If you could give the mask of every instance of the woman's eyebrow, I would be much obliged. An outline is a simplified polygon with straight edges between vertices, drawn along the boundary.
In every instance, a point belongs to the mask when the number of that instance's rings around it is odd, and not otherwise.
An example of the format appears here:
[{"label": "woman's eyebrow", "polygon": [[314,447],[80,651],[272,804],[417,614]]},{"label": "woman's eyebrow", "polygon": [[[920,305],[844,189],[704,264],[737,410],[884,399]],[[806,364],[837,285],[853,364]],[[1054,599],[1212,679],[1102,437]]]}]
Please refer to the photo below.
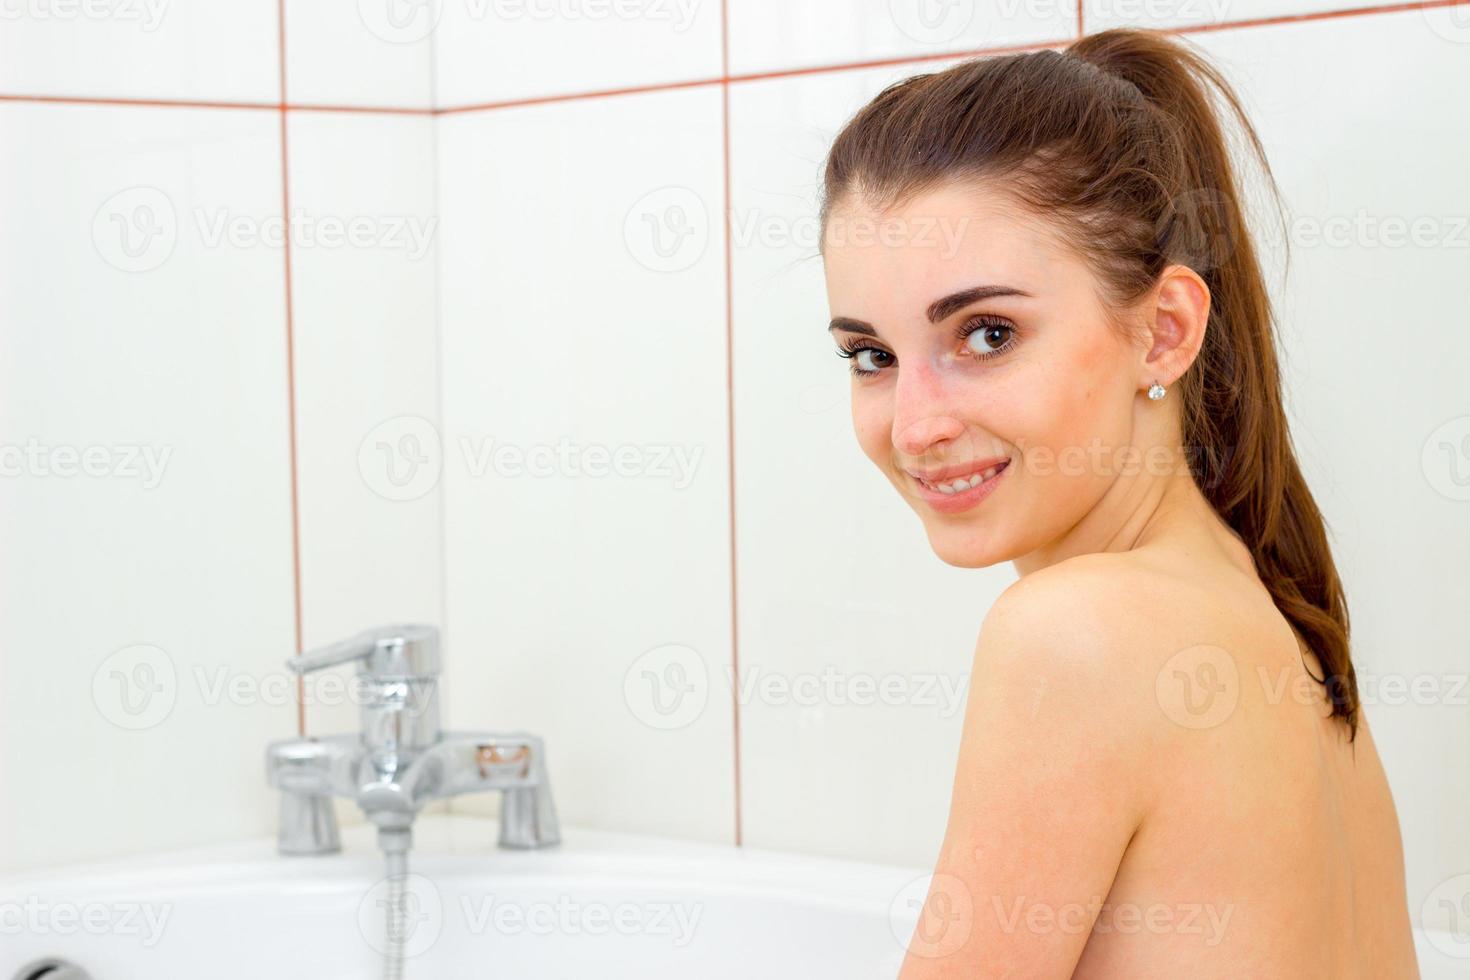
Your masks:
[{"label": "woman's eyebrow", "polygon": [[1017,296],[1032,297],[1032,294],[1015,287],[1003,285],[980,285],[963,290],[937,300],[928,307],[927,316],[931,323],[938,324],[958,310],[978,300],[999,296]]},{"label": "woman's eyebrow", "polygon": [[[938,324],[958,310],[978,300],[1000,296],[1021,296],[1030,298],[1034,295],[1015,287],[1003,285],[980,285],[951,294],[935,301],[927,308],[927,319],[934,324]],[[840,330],[877,337],[875,329],[867,322],[853,318],[840,316],[832,319],[828,331]]]},{"label": "woman's eyebrow", "polygon": [[837,317],[832,319],[828,331],[841,330],[877,337],[877,333],[872,326],[864,321],[846,317]]}]

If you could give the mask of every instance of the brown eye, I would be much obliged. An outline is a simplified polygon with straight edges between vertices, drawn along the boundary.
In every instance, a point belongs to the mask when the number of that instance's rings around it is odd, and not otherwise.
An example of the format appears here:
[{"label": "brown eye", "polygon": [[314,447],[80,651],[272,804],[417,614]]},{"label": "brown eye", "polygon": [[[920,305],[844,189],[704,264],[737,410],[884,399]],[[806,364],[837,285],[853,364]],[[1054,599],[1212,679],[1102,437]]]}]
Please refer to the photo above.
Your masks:
[{"label": "brown eye", "polygon": [[1015,329],[1010,323],[994,318],[980,318],[966,325],[964,329],[964,340],[971,353],[983,358],[997,356],[1010,348],[1013,344]]},{"label": "brown eye", "polygon": [[843,346],[836,351],[839,356],[852,361],[851,371],[854,376],[871,376],[893,363],[893,357],[889,352],[870,346]]}]

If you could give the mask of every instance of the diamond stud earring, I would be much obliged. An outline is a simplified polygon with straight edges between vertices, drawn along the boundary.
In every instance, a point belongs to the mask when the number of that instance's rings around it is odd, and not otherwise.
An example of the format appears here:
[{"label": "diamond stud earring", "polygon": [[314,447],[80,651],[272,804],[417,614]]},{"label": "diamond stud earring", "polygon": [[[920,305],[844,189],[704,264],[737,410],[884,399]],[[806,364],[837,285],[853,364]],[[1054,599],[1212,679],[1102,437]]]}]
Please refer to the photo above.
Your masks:
[{"label": "diamond stud earring", "polygon": [[1155,380],[1147,392],[1149,398],[1154,401],[1161,400],[1166,395],[1166,389]]}]

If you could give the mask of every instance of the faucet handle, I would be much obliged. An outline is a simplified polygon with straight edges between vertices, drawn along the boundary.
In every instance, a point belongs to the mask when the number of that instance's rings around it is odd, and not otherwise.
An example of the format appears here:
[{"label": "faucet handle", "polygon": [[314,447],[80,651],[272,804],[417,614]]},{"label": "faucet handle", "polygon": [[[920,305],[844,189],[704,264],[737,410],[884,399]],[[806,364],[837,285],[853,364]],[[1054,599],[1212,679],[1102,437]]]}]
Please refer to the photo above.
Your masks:
[{"label": "faucet handle", "polygon": [[384,678],[436,676],[440,671],[438,628],[423,624],[393,624],[365,631],[351,638],[303,653],[288,660],[285,665],[295,673],[302,674],[350,662],[358,661],[358,674]]}]

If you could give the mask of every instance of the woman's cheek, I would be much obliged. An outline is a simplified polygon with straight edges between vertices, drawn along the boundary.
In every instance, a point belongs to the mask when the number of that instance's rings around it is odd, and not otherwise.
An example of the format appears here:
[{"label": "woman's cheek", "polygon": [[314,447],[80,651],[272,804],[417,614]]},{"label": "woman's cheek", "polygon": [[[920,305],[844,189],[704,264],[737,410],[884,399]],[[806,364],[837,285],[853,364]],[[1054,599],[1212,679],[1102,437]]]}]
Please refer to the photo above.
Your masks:
[{"label": "woman's cheek", "polygon": [[889,436],[892,426],[891,419],[880,405],[870,395],[855,386],[851,396],[852,418],[856,437],[862,451],[877,465],[884,468],[891,455],[889,448]]}]

